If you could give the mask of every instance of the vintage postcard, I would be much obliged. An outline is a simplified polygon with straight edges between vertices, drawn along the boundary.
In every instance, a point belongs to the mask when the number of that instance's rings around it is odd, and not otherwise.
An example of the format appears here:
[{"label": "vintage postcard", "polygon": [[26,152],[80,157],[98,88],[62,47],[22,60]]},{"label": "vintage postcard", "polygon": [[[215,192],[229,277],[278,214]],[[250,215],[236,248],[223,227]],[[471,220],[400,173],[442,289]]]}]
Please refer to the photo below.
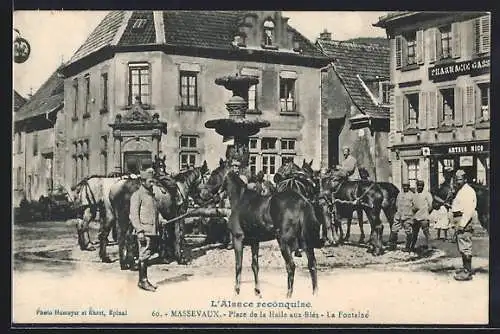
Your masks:
[{"label": "vintage postcard", "polygon": [[12,306],[13,324],[311,324],[345,325],[440,324],[484,325],[489,323],[490,55],[491,16],[489,12],[356,12],[119,10],[115,11],[13,11],[13,33]]}]

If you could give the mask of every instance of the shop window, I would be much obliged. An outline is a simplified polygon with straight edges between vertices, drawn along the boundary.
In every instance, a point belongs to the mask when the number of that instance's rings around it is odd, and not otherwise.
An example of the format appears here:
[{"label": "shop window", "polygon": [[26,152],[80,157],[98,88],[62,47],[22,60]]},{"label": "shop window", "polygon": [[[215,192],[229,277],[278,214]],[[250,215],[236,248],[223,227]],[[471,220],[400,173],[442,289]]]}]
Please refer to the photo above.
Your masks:
[{"label": "shop window", "polygon": [[140,102],[145,105],[149,105],[150,101],[150,67],[148,63],[136,63],[132,64],[129,64],[129,92],[128,101],[129,105],[132,105],[136,97],[139,97]]},{"label": "shop window", "polygon": [[409,183],[411,188],[414,189],[416,188],[416,181],[421,178],[420,177],[420,170],[419,161],[417,160],[408,160],[407,162],[406,160],[407,168],[408,181]]},{"label": "shop window", "polygon": [[405,129],[413,129],[417,128],[419,117],[419,96],[418,92],[413,94],[408,94],[404,96],[404,121]]},{"label": "shop window", "polygon": [[440,48],[437,49],[441,51],[441,55],[437,55],[442,59],[451,58],[452,56],[452,38],[451,25],[446,25],[446,26],[439,28],[440,36]]},{"label": "shop window", "polygon": [[455,99],[453,87],[448,89],[444,89],[440,90],[442,97],[442,105],[440,109],[442,110],[440,117],[441,126],[447,126],[451,125],[455,114],[454,97]]},{"label": "shop window", "polygon": [[181,107],[198,107],[198,99],[197,97],[198,93],[197,76],[197,72],[185,71],[180,71],[180,85]]},{"label": "shop window", "polygon": [[480,98],[480,120],[483,121],[489,121],[490,113],[489,114],[490,106],[490,84],[488,83],[482,83],[484,84],[479,84]]},{"label": "shop window", "polygon": [[296,80],[291,78],[284,78],[280,77],[280,104],[281,112],[295,112],[295,86]]}]

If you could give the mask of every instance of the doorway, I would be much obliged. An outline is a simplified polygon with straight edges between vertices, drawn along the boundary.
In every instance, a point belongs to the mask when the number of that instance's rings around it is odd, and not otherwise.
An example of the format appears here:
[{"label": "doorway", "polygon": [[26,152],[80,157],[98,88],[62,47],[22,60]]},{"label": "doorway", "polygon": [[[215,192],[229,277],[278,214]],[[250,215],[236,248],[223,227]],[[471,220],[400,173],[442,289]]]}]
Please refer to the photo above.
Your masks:
[{"label": "doorway", "polygon": [[328,138],[327,136],[328,144],[328,168],[331,168],[339,164],[339,137],[342,130],[345,122],[345,118],[338,119],[328,119]]},{"label": "doorway", "polygon": [[126,173],[139,174],[141,170],[144,170],[148,168],[152,167],[152,153],[149,151],[130,151],[124,153],[124,172]]}]

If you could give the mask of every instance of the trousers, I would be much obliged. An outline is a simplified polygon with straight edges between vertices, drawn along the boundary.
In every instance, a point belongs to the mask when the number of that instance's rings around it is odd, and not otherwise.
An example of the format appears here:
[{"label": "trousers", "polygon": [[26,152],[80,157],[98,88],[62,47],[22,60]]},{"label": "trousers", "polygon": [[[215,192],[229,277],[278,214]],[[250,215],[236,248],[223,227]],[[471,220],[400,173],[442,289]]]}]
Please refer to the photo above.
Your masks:
[{"label": "trousers", "polygon": [[137,239],[138,245],[138,257],[139,261],[146,261],[150,259],[157,248],[158,238],[159,237],[153,236],[146,236],[141,240]]}]

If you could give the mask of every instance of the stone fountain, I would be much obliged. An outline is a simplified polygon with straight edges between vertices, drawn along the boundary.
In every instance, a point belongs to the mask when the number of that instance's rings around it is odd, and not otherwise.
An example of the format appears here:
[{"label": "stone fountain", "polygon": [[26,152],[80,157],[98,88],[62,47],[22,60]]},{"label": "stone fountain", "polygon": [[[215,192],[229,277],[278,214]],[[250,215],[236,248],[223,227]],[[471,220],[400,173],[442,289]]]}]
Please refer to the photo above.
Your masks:
[{"label": "stone fountain", "polygon": [[234,139],[234,145],[228,145],[226,153],[226,159],[230,162],[237,159],[241,163],[240,172],[249,176],[248,164],[249,162],[249,137],[257,134],[261,128],[270,127],[270,122],[259,119],[247,119],[246,114],[248,107],[248,90],[253,85],[258,84],[259,81],[257,77],[237,75],[233,75],[216,78],[215,83],[224,87],[233,92],[233,95],[226,104],[226,108],[229,114],[228,118],[210,120],[205,123],[205,127],[214,129],[217,133],[225,138],[230,138]]}]

